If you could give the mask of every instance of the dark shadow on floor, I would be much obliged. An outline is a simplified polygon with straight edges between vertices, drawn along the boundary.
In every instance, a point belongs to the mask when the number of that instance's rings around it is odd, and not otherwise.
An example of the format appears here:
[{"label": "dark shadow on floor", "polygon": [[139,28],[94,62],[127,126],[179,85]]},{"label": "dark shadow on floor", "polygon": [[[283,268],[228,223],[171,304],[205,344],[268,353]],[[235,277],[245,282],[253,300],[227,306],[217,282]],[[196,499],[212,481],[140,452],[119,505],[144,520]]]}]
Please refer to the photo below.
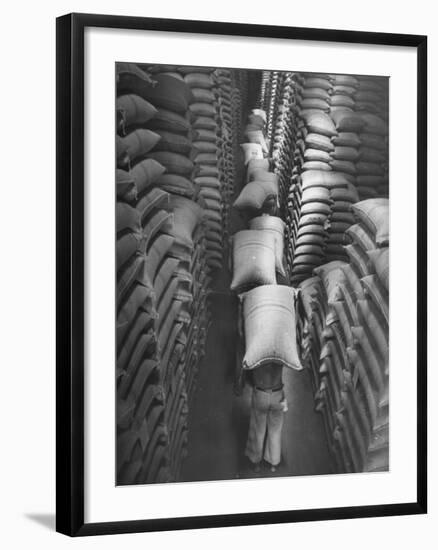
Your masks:
[{"label": "dark shadow on floor", "polygon": [[56,518],[55,514],[32,513],[26,513],[25,517],[35,522],[52,531],[56,531]]}]

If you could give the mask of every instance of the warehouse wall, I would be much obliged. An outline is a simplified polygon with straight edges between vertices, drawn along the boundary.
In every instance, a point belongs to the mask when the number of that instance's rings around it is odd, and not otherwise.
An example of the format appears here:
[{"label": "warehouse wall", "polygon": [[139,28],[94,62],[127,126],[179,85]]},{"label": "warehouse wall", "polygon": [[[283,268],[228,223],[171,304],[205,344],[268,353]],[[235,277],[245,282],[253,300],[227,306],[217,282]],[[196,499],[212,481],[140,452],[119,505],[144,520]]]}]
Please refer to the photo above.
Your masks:
[{"label": "warehouse wall", "polygon": [[[34,178],[24,178],[20,183],[21,196],[28,198],[20,204],[23,219],[33,220],[32,235],[39,246],[28,247],[26,254],[15,243],[29,240],[29,224],[17,224],[15,208],[6,208],[2,217],[3,253],[17,269],[2,272],[4,288],[25,288],[29,278],[29,265],[38,266],[31,277],[39,292],[32,293],[31,306],[26,308],[27,321],[32,327],[24,347],[22,333],[15,328],[23,322],[23,308],[17,308],[17,293],[5,292],[3,297],[4,325],[3,359],[8,368],[9,385],[20,388],[20,399],[24,406],[17,407],[17,392],[4,392],[1,406],[4,419],[10,419],[13,410],[14,422],[7,420],[2,425],[4,439],[13,443],[14,451],[1,454],[2,469],[8,473],[3,482],[2,495],[3,530],[2,539],[12,548],[31,544],[47,548],[65,549],[77,543],[83,548],[119,548],[122,543],[134,548],[144,548],[146,544],[162,548],[221,548],[251,544],[255,549],[271,546],[272,542],[300,544],[312,548],[338,548],[341,541],[354,540],[357,550],[390,546],[407,550],[420,544],[425,548],[435,548],[438,476],[434,468],[430,469],[430,514],[426,516],[399,517],[300,524],[127,535],[73,541],[54,534],[54,337],[55,326],[54,305],[54,268],[55,246],[54,217],[55,192],[54,163],[51,159],[55,146],[54,121],[54,17],[72,11],[196,19],[224,20],[361,30],[429,34],[430,58],[436,58],[438,51],[437,33],[430,2],[421,0],[407,10],[400,10],[397,2],[369,1],[358,17],[357,6],[345,1],[338,2],[335,10],[331,3],[315,0],[311,3],[286,4],[275,0],[269,3],[270,9],[248,9],[247,5],[225,0],[216,5],[198,1],[150,3],[146,6],[136,1],[127,0],[122,4],[111,0],[103,4],[94,0],[60,1],[55,4],[24,2],[11,4],[5,8],[3,72],[13,79],[15,85],[1,88],[5,104],[15,106],[19,100],[24,106],[28,102],[30,82],[45,84],[32,87],[32,102],[39,107],[17,115],[15,108],[5,109],[3,141],[9,156],[5,168],[4,181],[16,181],[17,166],[23,165],[23,151],[15,145],[21,143],[24,125],[38,130],[38,139],[27,149],[26,160],[45,177],[36,186]],[[438,94],[438,74],[435,64],[430,64],[430,93],[433,98]],[[437,400],[430,400],[430,431],[435,431],[438,414]],[[5,190],[7,204],[16,204],[18,187],[10,185]],[[432,436],[430,444],[430,463],[438,461],[437,438]],[[430,216],[431,242],[438,231],[437,217]],[[430,209],[438,199],[437,188],[430,185]],[[437,103],[430,101],[431,121],[438,118]],[[430,133],[430,153],[438,149],[436,135]],[[438,268],[436,251],[431,248],[431,271]],[[431,388],[437,385],[438,375],[436,369],[430,369]],[[431,287],[430,308],[438,303],[437,291]],[[438,329],[435,318],[431,316],[431,339]],[[431,163],[431,181],[438,180],[437,168]],[[13,226],[15,239],[9,238]]]}]

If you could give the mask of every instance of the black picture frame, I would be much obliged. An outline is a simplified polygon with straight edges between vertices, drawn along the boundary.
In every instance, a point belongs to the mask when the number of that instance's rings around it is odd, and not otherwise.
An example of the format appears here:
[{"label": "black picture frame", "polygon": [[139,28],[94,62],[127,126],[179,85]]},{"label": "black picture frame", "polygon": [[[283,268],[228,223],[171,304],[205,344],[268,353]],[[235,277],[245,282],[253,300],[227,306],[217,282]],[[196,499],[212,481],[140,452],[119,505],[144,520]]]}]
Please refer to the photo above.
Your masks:
[{"label": "black picture frame", "polygon": [[[427,188],[427,40],[426,36],[302,28],[198,21],[116,16],[74,13],[57,18],[57,152],[57,357],[56,390],[57,394],[56,451],[57,468],[56,527],[58,532],[71,536],[77,536],[264,524],[397,515],[422,514],[427,512],[427,340]],[[166,31],[175,32],[368,44],[417,48],[417,134],[417,217],[418,245],[417,268],[418,285],[417,352],[417,423],[417,499],[410,503],[254,513],[96,523],[84,523],[84,30],[88,27]]]}]

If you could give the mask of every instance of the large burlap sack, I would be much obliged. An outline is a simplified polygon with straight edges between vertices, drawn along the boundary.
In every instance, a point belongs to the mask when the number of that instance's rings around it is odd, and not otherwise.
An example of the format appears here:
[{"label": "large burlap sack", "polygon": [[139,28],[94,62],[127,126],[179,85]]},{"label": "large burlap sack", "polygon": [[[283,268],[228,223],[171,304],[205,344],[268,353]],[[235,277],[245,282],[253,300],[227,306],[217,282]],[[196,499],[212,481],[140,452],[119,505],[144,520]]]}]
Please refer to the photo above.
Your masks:
[{"label": "large burlap sack", "polygon": [[131,161],[131,162],[139,158],[143,158],[159,141],[160,137],[158,134],[146,129],[137,129],[120,139],[121,145],[123,149],[128,155]]},{"label": "large burlap sack", "polygon": [[388,134],[388,126],[386,122],[380,117],[374,114],[370,113],[361,113],[360,116],[363,122],[364,129],[363,131],[368,133],[380,135],[384,136]]},{"label": "large burlap sack", "polygon": [[334,171],[349,174],[353,176],[356,174],[357,169],[355,163],[345,160],[331,160],[330,165]]},{"label": "large burlap sack", "polygon": [[364,224],[375,237],[376,244],[380,247],[388,246],[389,242],[389,203],[388,199],[382,198],[376,199],[368,199],[353,205],[353,211],[357,219]]},{"label": "large burlap sack", "polygon": [[141,218],[143,227],[145,225],[152,214],[157,210],[164,210],[168,211],[169,207],[169,194],[163,190],[158,187],[154,187],[149,189],[136,204],[136,208],[140,213]]},{"label": "large burlap sack", "polygon": [[356,92],[356,88],[355,87],[337,84],[338,85],[334,85],[332,91],[333,95],[338,95],[338,94],[350,96],[354,96]]},{"label": "large burlap sack", "polygon": [[157,109],[150,103],[139,96],[134,94],[127,94],[117,98],[117,110],[121,112],[125,127],[130,127],[128,126],[143,124],[153,118],[157,112]]},{"label": "large burlap sack", "polygon": [[192,182],[187,178],[183,176],[176,174],[164,174],[156,180],[156,184],[162,189],[167,192],[173,194],[181,195],[192,199],[195,195],[195,188]]},{"label": "large burlap sack", "polygon": [[172,132],[161,130],[156,130],[156,134],[160,135],[160,141],[155,145],[154,150],[157,151],[167,151],[185,155],[189,155],[191,151],[192,147],[192,143],[190,139],[184,135],[178,134]]},{"label": "large burlap sack", "polygon": [[361,144],[365,147],[372,148],[381,151],[387,151],[387,144],[384,136],[371,133],[364,132],[359,135],[359,139],[361,140]]},{"label": "large burlap sack", "polygon": [[232,290],[241,289],[250,286],[257,285],[276,284],[275,265],[275,237],[272,231],[248,230],[244,230],[237,233],[233,236],[233,278],[230,286]]},{"label": "large burlap sack", "polygon": [[117,169],[116,176],[116,187],[117,197],[126,201],[131,202],[137,198],[137,191],[134,180],[130,172],[121,169]]},{"label": "large burlap sack", "polygon": [[246,165],[252,160],[259,160],[263,159],[263,149],[261,145],[256,143],[245,143],[240,145],[244,153],[244,164]]},{"label": "large burlap sack", "polygon": [[267,154],[269,150],[267,144],[265,137],[262,131],[260,130],[254,130],[256,131],[245,129],[244,133],[246,137],[250,143],[256,143],[260,145],[261,145],[263,152]]},{"label": "large burlap sack", "polygon": [[209,142],[216,143],[218,138],[215,132],[214,131],[201,128],[197,129],[192,130],[192,136],[193,140],[198,141]]},{"label": "large burlap sack", "polygon": [[389,328],[382,315],[378,313],[373,303],[368,300],[358,300],[356,304],[361,324],[366,327],[367,332],[374,343],[376,348],[379,352],[383,360],[383,366],[387,366],[389,351],[388,343],[389,333]]},{"label": "large burlap sack", "polygon": [[216,121],[212,118],[204,116],[197,116],[193,122],[192,127],[196,130],[208,130],[213,132],[217,131],[218,126]]},{"label": "large burlap sack", "polygon": [[146,261],[146,269],[150,280],[153,281],[156,275],[158,267],[163,259],[169,251],[173,244],[175,239],[171,236],[166,234],[160,234],[152,243],[149,249]]},{"label": "large burlap sack", "polygon": [[332,171],[332,168],[329,163],[324,162],[320,161],[307,161],[302,164],[301,168],[303,172],[311,170],[314,171],[328,172]]},{"label": "large burlap sack", "polygon": [[285,224],[281,218],[274,216],[264,215],[262,216],[256,217],[251,220],[249,225],[250,229],[258,230],[271,231],[275,238],[275,243],[276,269],[284,278],[286,274],[283,263],[284,243],[284,234]]},{"label": "large burlap sack", "polygon": [[335,94],[331,96],[330,101],[331,106],[336,107],[343,107],[352,108],[352,110],[355,106],[355,101],[349,96],[345,94]]},{"label": "large burlap sack", "polygon": [[259,117],[263,119],[266,124],[267,121],[267,116],[265,111],[261,109],[252,109],[252,114]]},{"label": "large burlap sack", "polygon": [[249,182],[253,181],[270,182],[274,183],[277,189],[278,189],[278,175],[273,172],[269,172],[265,170],[258,169],[253,171],[252,171],[249,176]]},{"label": "large burlap sack", "polygon": [[266,157],[261,159],[250,159],[247,165],[247,181],[251,181],[252,174],[256,171],[261,170],[268,172],[270,168],[269,161]]},{"label": "large burlap sack", "polygon": [[243,188],[233,205],[236,209],[243,210],[247,209],[254,210],[260,210],[267,199],[272,198],[277,199],[277,191],[274,184],[272,182],[252,181]]},{"label": "large burlap sack", "polygon": [[320,202],[313,202],[315,203],[306,204],[302,204],[301,209],[301,216],[305,216],[304,215],[317,213],[324,214],[327,216],[331,213],[331,209],[330,205]]},{"label": "large burlap sack", "polygon": [[194,230],[202,218],[203,214],[202,208],[196,203],[191,200],[181,196],[173,195],[170,199],[170,206],[174,216],[174,222],[170,233],[178,241],[186,242],[188,246],[193,246],[193,242],[192,238]]},{"label": "large burlap sack", "polygon": [[323,112],[317,111],[312,111],[304,115],[304,119],[309,132],[319,134],[329,137],[337,135],[337,131],[334,125],[332,120],[329,115]]},{"label": "large burlap sack", "polygon": [[198,185],[202,188],[209,187],[207,188],[220,189],[221,187],[221,183],[219,179],[214,177],[207,177],[203,176],[205,177],[195,177],[194,179],[194,183]]},{"label": "large burlap sack", "polygon": [[330,189],[331,197],[334,201],[347,201],[353,203],[358,202],[359,198],[358,192],[355,186],[350,183],[346,188],[341,188],[339,187]]},{"label": "large burlap sack", "polygon": [[142,96],[152,104],[158,107],[181,113],[186,112],[192,99],[191,90],[184,81],[169,75],[163,74],[159,74],[153,77],[155,82],[154,86],[144,86]]},{"label": "large burlap sack", "polygon": [[212,104],[208,103],[197,102],[191,104],[189,108],[190,112],[194,114],[195,116],[200,117],[215,117],[216,113],[216,109]]},{"label": "large burlap sack", "polygon": [[169,151],[158,151],[156,152],[152,152],[148,154],[148,157],[158,162],[166,168],[167,172],[175,174],[184,175],[188,175],[192,173],[194,166],[192,162],[185,156],[178,153],[174,153]]},{"label": "large burlap sack", "polygon": [[384,151],[373,148],[363,146],[359,148],[359,153],[361,161],[375,163],[382,163],[387,160],[387,156]]},{"label": "large burlap sack", "polygon": [[353,147],[341,146],[336,146],[334,151],[330,154],[333,159],[340,160],[354,162],[359,158],[359,153],[357,149]]},{"label": "large burlap sack", "polygon": [[321,88],[303,88],[300,92],[301,96],[306,99],[311,98],[323,100],[328,101],[330,98],[328,91]]},{"label": "large burlap sack", "polygon": [[388,293],[379,279],[377,275],[369,275],[362,278],[361,282],[364,288],[366,296],[372,301],[375,309],[384,326],[387,326],[389,322],[389,308]]},{"label": "large burlap sack", "polygon": [[382,176],[385,174],[385,170],[380,163],[372,162],[365,162],[361,161],[357,162],[356,166],[357,174],[360,175],[365,175]]},{"label": "large burlap sack", "polygon": [[119,94],[134,93],[141,95],[144,88],[154,84],[154,80],[144,71],[140,67],[133,63],[118,62],[116,66],[117,90]]},{"label": "large burlap sack", "polygon": [[190,123],[187,118],[182,115],[166,109],[160,108],[155,115],[153,119],[148,122],[148,127],[153,130],[163,130],[175,133],[187,134],[190,129]]},{"label": "large burlap sack", "polygon": [[359,82],[357,78],[351,75],[347,75],[335,74],[334,75],[330,75],[333,81],[333,84],[336,86],[340,85],[344,86],[348,86],[354,88],[358,88],[359,86]]},{"label": "large burlap sack", "polygon": [[367,232],[361,224],[354,224],[348,228],[346,232],[347,236],[351,239],[351,241],[359,245],[362,249],[366,251],[370,250],[374,250],[376,247],[374,242],[368,231]]},{"label": "large burlap sack", "polygon": [[389,247],[379,249],[375,250],[369,250],[368,255],[373,265],[378,277],[380,281],[384,286],[386,290],[389,290]]},{"label": "large burlap sack", "polygon": [[329,189],[341,187],[347,188],[350,183],[350,179],[345,174],[334,171],[328,172],[323,172],[316,170],[310,170],[301,174],[302,186],[303,191],[313,187],[324,187]]},{"label": "large burlap sack", "polygon": [[330,114],[335,124],[336,128],[339,132],[354,132],[352,133],[360,132],[364,128],[366,124],[362,117],[359,115],[346,109],[337,109]]},{"label": "large burlap sack", "polygon": [[313,149],[317,149],[322,151],[329,152],[334,151],[335,147],[329,137],[320,134],[314,133],[308,133],[306,136],[304,141],[307,147]]},{"label": "large burlap sack", "polygon": [[211,76],[207,74],[200,72],[194,72],[185,75],[184,78],[185,82],[192,88],[200,88],[209,89],[214,86],[214,82]]},{"label": "large burlap sack", "polygon": [[116,206],[116,213],[117,233],[120,234],[128,231],[132,231],[137,233],[141,231],[141,222],[140,215],[139,211],[126,203],[117,201]]},{"label": "large burlap sack", "polygon": [[328,152],[318,149],[307,148],[305,151],[304,156],[305,161],[317,161],[322,162],[329,163],[332,157],[331,156]]},{"label": "large burlap sack", "polygon": [[351,147],[358,148],[362,143],[360,138],[357,133],[351,132],[339,132],[338,136],[331,138],[332,143],[336,146],[347,147]]},{"label": "large burlap sack", "polygon": [[248,117],[248,122],[262,130],[264,129],[266,122],[264,117],[259,115],[254,114],[250,114]]},{"label": "large burlap sack", "polygon": [[193,141],[193,145],[194,151],[192,154],[197,152],[202,153],[212,153],[216,154],[219,150],[215,143],[214,143],[210,141],[206,141],[196,140],[197,141]]},{"label": "large burlap sack", "polygon": [[200,88],[191,88],[192,93],[194,98],[196,102],[205,103],[214,103],[215,99],[215,94],[210,89]]},{"label": "large burlap sack", "polygon": [[346,262],[338,261],[333,261],[318,267],[313,270],[313,274],[321,279],[325,290],[328,302],[339,300],[342,297],[337,283],[341,283],[345,284],[347,280],[344,271]]},{"label": "large burlap sack", "polygon": [[309,204],[310,205],[316,202],[319,203],[323,203],[329,206],[332,202],[330,195],[330,191],[326,188],[321,186],[317,186],[315,187],[307,187],[303,192],[301,198],[301,204],[305,205]]},{"label": "large burlap sack", "polygon": [[243,312],[246,348],[243,363],[244,369],[252,369],[275,362],[289,368],[299,370],[303,369],[298,353],[296,337],[296,314],[295,309],[297,294],[296,290],[288,286],[267,284],[254,289],[243,295]]},{"label": "large burlap sack", "polygon": [[327,101],[325,100],[314,98],[305,98],[301,101],[300,105],[302,109],[318,109],[322,111],[328,112],[329,110],[329,105]]},{"label": "large burlap sack", "polygon": [[305,88],[319,88],[325,90],[330,90],[332,86],[331,80],[329,76],[325,77],[306,77],[304,81],[303,86]]}]

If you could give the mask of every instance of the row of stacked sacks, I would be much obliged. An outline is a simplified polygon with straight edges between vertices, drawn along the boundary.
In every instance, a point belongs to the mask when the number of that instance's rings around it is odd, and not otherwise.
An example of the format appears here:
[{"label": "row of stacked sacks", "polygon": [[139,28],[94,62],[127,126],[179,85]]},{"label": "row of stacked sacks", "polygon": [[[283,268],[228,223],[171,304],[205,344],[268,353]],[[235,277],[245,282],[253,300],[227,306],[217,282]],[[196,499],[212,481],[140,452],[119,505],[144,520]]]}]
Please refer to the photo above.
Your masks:
[{"label": "row of stacked sacks", "polygon": [[379,198],[357,202],[352,208],[356,222],[345,231],[349,242],[345,247],[349,262],[334,261],[315,268],[312,276],[301,283],[299,338],[302,346],[302,361],[311,370],[314,384],[316,409],[323,414],[329,443],[340,472],[383,471],[388,470],[389,448],[388,360],[389,356],[389,211],[387,199]]},{"label": "row of stacked sacks", "polygon": [[[376,99],[376,103],[384,109],[387,102],[382,93],[381,103],[377,102],[377,94],[366,88],[377,84],[368,79],[360,79],[350,75],[301,75],[299,91],[300,118],[294,158],[294,165],[289,209],[297,219],[295,225],[313,225],[314,220],[325,230],[317,232],[320,237],[312,242],[315,247],[311,254],[307,254],[307,246],[311,241],[306,237],[306,249],[300,248],[299,243],[293,242],[294,254],[292,274],[296,282],[310,275],[312,267],[328,261],[346,258],[342,245],[343,232],[354,222],[351,212],[351,202],[364,198],[387,195],[388,184],[387,171],[388,152],[387,147],[387,122],[377,114],[362,110],[367,103],[358,101],[359,110],[355,110],[355,99]],[[304,179],[310,170],[313,179],[318,172],[334,181],[336,177],[341,182],[348,180],[350,189],[348,200],[341,199],[332,203],[333,208],[322,199],[314,211],[309,203],[302,214],[300,199]],[[307,235],[310,229],[304,229]]]},{"label": "row of stacked sacks", "polygon": [[281,216],[285,221],[286,265],[288,269],[292,266],[294,237],[293,232],[293,209],[289,208],[290,204],[290,187],[294,164],[294,159],[290,152],[295,150],[298,120],[297,91],[297,73],[282,73],[283,77],[280,90],[277,94],[278,107],[273,125],[272,150],[272,156],[273,168],[279,179],[280,212]]},{"label": "row of stacked sacks", "polygon": [[117,319],[118,351],[117,362],[118,434],[117,478],[120,484],[169,481],[178,478],[180,466],[186,452],[188,396],[199,361],[203,354],[208,316],[206,301],[209,280],[206,253],[204,199],[194,178],[200,173],[196,166],[198,151],[192,143],[204,135],[194,130],[190,108],[195,99],[186,79],[194,78],[203,81],[210,75],[189,71],[183,76],[163,67],[146,71],[136,65],[120,63],[117,67]]}]

